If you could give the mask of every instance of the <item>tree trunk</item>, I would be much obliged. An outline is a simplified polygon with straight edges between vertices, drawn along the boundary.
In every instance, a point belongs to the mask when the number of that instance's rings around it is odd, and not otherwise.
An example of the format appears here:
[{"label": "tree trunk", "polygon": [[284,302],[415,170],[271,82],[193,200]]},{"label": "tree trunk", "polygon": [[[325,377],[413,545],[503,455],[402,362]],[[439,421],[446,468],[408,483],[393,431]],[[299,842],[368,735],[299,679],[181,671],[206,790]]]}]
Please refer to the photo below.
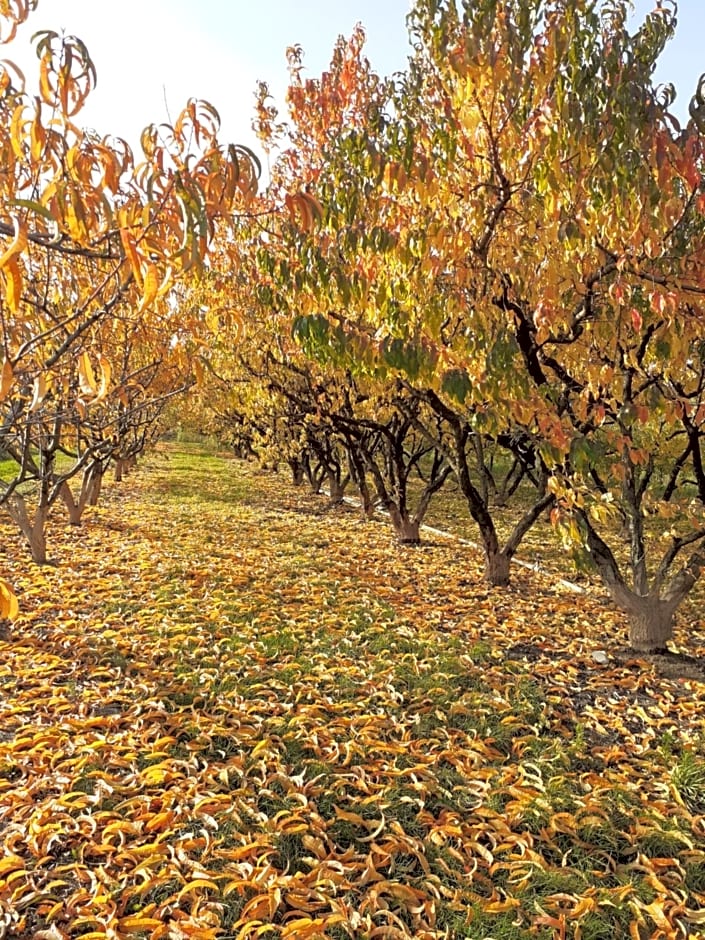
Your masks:
[{"label": "tree trunk", "polygon": [[629,620],[629,639],[631,647],[635,650],[643,652],[653,652],[665,649],[668,641],[672,638],[674,626],[674,606],[651,596],[639,597],[635,595],[629,604],[626,612]]},{"label": "tree trunk", "polygon": [[349,476],[357,490],[363,518],[367,520],[373,518],[376,508],[376,501],[368,484],[364,461],[361,457],[352,438],[347,438],[346,443],[348,462]]},{"label": "tree trunk", "polygon": [[325,470],[318,464],[314,464],[310,458],[306,458],[303,462],[305,478],[308,482],[311,492],[315,495],[320,494],[325,477]]},{"label": "tree trunk", "polygon": [[394,527],[400,544],[417,545],[421,543],[420,532],[420,527],[418,522],[407,518],[401,521],[399,525]]},{"label": "tree trunk", "polygon": [[100,486],[100,477],[102,477],[102,465],[97,461],[88,465],[83,471],[80,491],[76,499],[67,480],[64,480],[59,489],[59,494],[68,511],[69,523],[74,526],[80,526],[83,513],[87,505],[96,505]]},{"label": "tree trunk", "polygon": [[17,524],[29,545],[32,558],[37,564],[47,564],[47,552],[45,526],[48,515],[48,505],[42,502],[38,505],[32,520],[25,501],[21,495],[15,494],[7,504],[8,511],[13,520]]},{"label": "tree trunk", "polygon": [[420,532],[420,523],[415,519],[410,518],[407,514],[400,512],[398,507],[390,503],[387,507],[394,531],[400,544],[413,545],[417,545],[421,543]]},{"label": "tree trunk", "polygon": [[580,510],[580,515],[586,530],[588,547],[592,561],[599,572],[603,582],[616,606],[626,613],[629,625],[629,638],[632,648],[641,652],[652,652],[663,650],[673,634],[675,612],[697,582],[705,563],[705,556],[695,551],[683,567],[663,586],[669,570],[678,552],[681,548],[702,538],[704,533],[697,533],[688,540],[675,539],[672,548],[665,554],[648,592],[637,593],[625,582],[612,551],[595,529],[586,513]]},{"label": "tree trunk", "polygon": [[47,510],[44,508],[37,510],[31,529],[27,536],[33,560],[38,564],[46,564],[48,560],[47,555],[47,549],[45,525],[47,516]]},{"label": "tree trunk", "polygon": [[102,487],[104,469],[100,466],[95,468],[95,472],[92,478],[88,495],[88,502],[90,506],[97,506],[98,504]]},{"label": "tree trunk", "polygon": [[60,496],[67,510],[69,518],[69,524],[73,526],[80,526],[83,510],[85,506],[85,500],[80,498],[76,501],[67,480],[61,484],[60,492]]},{"label": "tree trunk", "polygon": [[331,505],[337,505],[343,502],[344,494],[346,486],[347,486],[348,478],[341,480],[335,472],[328,472],[328,486]]},{"label": "tree trunk", "polygon": [[312,495],[320,495],[323,483],[323,477],[320,477],[314,474],[309,479],[309,485]]},{"label": "tree trunk", "polygon": [[361,484],[358,484],[358,490],[362,514],[364,519],[368,520],[374,517],[376,509],[376,501],[365,481]]},{"label": "tree trunk", "polygon": [[114,478],[117,483],[122,482],[124,469],[124,460],[118,458],[115,462]]},{"label": "tree trunk", "polygon": [[486,549],[485,554],[485,579],[493,586],[507,586],[510,582],[510,571],[511,557],[503,552],[498,550],[492,552]]},{"label": "tree trunk", "polygon": [[305,477],[303,464],[296,458],[293,458],[288,461],[292,476],[292,482],[294,486],[298,487],[302,485]]}]

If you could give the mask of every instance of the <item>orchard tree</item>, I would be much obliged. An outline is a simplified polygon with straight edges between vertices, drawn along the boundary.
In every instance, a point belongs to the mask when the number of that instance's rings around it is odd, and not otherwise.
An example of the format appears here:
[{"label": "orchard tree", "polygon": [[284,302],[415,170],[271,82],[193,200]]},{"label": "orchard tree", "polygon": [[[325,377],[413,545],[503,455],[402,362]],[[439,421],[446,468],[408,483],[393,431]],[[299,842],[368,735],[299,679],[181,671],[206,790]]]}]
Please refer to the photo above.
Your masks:
[{"label": "orchard tree", "polygon": [[[656,61],[675,28],[675,4],[661,4],[632,30],[627,0],[506,0],[418,0],[409,18],[416,49],[407,73],[391,83],[376,79],[361,53],[360,34],[337,46],[331,68],[318,81],[301,79],[295,67],[289,97],[292,149],[284,150],[273,174],[290,194],[291,222],[259,246],[265,292],[283,327],[290,325],[307,355],[358,375],[400,377],[456,429],[460,449],[454,459],[457,474],[474,442],[517,441],[537,484],[536,498],[505,545],[500,545],[477,472],[467,488],[471,513],[479,524],[490,582],[507,583],[510,559],[530,525],[547,509],[567,539],[581,543],[631,625],[631,642],[640,649],[661,648],[671,635],[674,612],[700,575],[705,530],[701,492],[682,481],[698,479],[700,404],[703,268],[702,100],[696,94],[689,126],[682,128],[670,112],[674,89],[654,87]],[[267,111],[263,124],[273,129],[277,120]]]},{"label": "orchard tree", "polygon": [[[124,351],[106,338],[149,333],[150,352],[140,340],[143,354],[167,374],[179,372],[178,359],[185,360],[182,337],[202,324],[174,314],[171,296],[176,286],[202,269],[216,227],[251,199],[256,188],[256,166],[248,150],[223,146],[218,139],[219,116],[209,104],[191,100],[172,125],[150,126],[142,136],[143,159],[136,164],[129,146],[117,138],[100,138],[79,128],[80,111],[96,80],[95,68],[82,41],[46,30],[34,37],[39,63],[38,94],[27,91],[23,76],[7,61],[0,68],[0,151],[4,168],[0,181],[0,281],[3,289],[0,307],[0,339],[3,357],[0,385],[0,443],[17,464],[17,472],[1,482],[0,498],[29,540],[35,561],[46,560],[44,528],[49,507],[63,494],[69,479],[96,459],[98,467],[110,455],[108,441],[122,436],[119,417],[97,432],[97,412],[117,400],[117,409],[136,413],[128,391]],[[6,36],[33,4],[13,3],[2,8]],[[161,387],[160,396],[177,390]],[[152,368],[146,361],[132,368]]]},{"label": "orchard tree", "polygon": [[[286,193],[301,185],[298,197],[283,200],[292,215],[267,232],[258,252],[261,297],[278,313],[280,329],[290,329],[308,357],[359,379],[387,386],[387,399],[393,397],[398,376],[406,379],[405,414],[386,419],[419,436],[441,460],[436,467],[444,480],[447,466],[454,471],[481,534],[488,580],[495,585],[508,583],[510,561],[530,527],[556,499],[546,488],[547,473],[533,441],[533,428],[518,435],[512,408],[490,410],[479,387],[470,396],[466,357],[457,360],[455,349],[467,335],[467,309],[474,299],[467,277],[450,268],[454,258],[440,256],[441,248],[459,250],[460,242],[444,247],[438,226],[436,198],[447,166],[449,139],[434,143],[444,116],[438,109],[439,92],[431,88],[428,62],[420,60],[406,78],[395,83],[375,76],[363,54],[363,34],[358,29],[349,42],[339,40],[329,70],[318,80],[303,80],[294,55],[287,130],[291,147],[282,151],[273,172]],[[491,511],[494,494],[483,452],[486,437],[518,440],[538,458],[535,499],[519,516],[508,538],[501,542]],[[386,482],[368,461],[381,500],[398,510],[399,498],[391,499]],[[503,345],[495,351],[498,368],[508,361]],[[416,532],[420,519],[397,522]],[[281,129],[270,111],[265,127]],[[394,435],[381,434],[391,447]]]},{"label": "orchard tree", "polygon": [[[537,1],[532,3],[417,3],[412,15],[426,100],[435,99],[446,119],[414,131],[414,141],[441,156],[436,165],[435,219],[419,252],[419,262],[434,278],[453,276],[445,330],[457,315],[463,339],[445,344],[453,368],[466,378],[468,400],[496,420],[512,419],[534,436],[538,454],[554,475],[548,487],[559,502],[553,519],[583,544],[616,603],[629,615],[631,645],[641,649],[661,648],[672,635],[674,613],[697,579],[705,559],[698,547],[705,534],[702,491],[682,489],[678,508],[664,500],[664,481],[676,460],[682,470],[700,451],[678,445],[685,417],[698,429],[705,272],[701,136],[695,119],[683,130],[669,112],[674,90],[653,87],[655,63],[675,26],[675,5],[660,5],[633,34],[628,30],[629,3],[585,1],[568,4]],[[444,338],[420,309],[418,324],[430,339]],[[618,563],[622,531],[627,535],[628,558]]]}]

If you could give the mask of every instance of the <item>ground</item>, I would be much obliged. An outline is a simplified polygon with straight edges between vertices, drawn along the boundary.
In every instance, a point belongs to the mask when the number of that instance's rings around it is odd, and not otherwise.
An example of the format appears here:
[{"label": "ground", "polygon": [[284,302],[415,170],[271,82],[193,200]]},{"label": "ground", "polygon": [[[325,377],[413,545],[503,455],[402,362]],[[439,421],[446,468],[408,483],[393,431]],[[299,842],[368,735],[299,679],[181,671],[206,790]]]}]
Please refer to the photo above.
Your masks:
[{"label": "ground", "polygon": [[251,465],[205,454],[164,449],[119,487],[111,487],[79,531],[54,520],[49,537],[57,565],[33,567],[9,527],[5,534],[5,573],[18,588],[23,613],[0,643],[0,937],[74,938],[289,937],[547,938],[696,937],[705,927],[705,690],[700,670],[705,636],[693,606],[675,641],[676,656],[650,662],[624,651],[624,626],[596,591],[576,596],[550,576],[518,568],[511,589],[490,589],[482,583],[479,558],[469,547],[437,535],[420,548],[398,548],[383,520],[364,524],[352,509],[328,509],[324,497],[312,497]]}]

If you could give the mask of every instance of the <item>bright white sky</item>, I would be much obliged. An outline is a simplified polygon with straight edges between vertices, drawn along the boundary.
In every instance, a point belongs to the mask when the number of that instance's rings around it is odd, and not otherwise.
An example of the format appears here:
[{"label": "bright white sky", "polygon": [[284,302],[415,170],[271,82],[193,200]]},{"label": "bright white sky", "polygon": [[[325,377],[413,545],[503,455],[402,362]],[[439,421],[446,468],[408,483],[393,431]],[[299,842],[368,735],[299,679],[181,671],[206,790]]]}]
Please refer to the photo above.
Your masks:
[{"label": "bright white sky", "polygon": [[[357,21],[364,23],[368,38],[367,54],[376,70],[386,74],[404,67],[409,49],[405,21],[411,0],[244,0],[120,0],[116,5],[96,0],[39,0],[38,8],[12,44],[0,50],[0,56],[16,61],[32,75],[33,62],[28,53],[30,34],[48,28],[77,35],[86,43],[98,71],[98,86],[82,114],[81,124],[125,137],[135,147],[144,125],[174,118],[189,97],[205,98],[217,107],[223,121],[223,139],[258,147],[250,126],[256,80],[266,80],[281,102],[286,83],[285,47],[298,43],[303,46],[309,75],[317,75],[327,66],[336,36],[349,34]],[[680,94],[675,112],[683,119],[700,73],[705,71],[705,0],[680,0],[677,36],[663,56],[658,79],[674,82]],[[636,0],[636,21],[655,5],[657,0]]]}]

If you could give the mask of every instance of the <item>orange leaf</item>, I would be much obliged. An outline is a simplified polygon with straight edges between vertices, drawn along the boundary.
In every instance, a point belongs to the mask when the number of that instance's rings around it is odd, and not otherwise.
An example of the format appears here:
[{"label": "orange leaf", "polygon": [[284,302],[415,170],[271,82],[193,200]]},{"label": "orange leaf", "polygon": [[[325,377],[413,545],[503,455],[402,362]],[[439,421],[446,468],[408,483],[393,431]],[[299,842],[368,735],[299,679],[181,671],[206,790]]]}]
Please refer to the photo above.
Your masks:
[{"label": "orange leaf", "polygon": [[19,310],[22,292],[23,280],[17,260],[13,258],[6,262],[2,272],[4,276],[5,284],[5,298],[8,306],[13,313]]},{"label": "orange leaf", "polygon": [[11,389],[14,377],[14,373],[13,368],[9,360],[5,359],[0,374],[0,401],[3,401],[8,395]]},{"label": "orange leaf", "polygon": [[125,229],[120,229],[120,235],[124,251],[128,260],[129,260],[133,275],[139,288],[142,289],[143,284],[142,269],[139,255],[137,251],[135,238],[130,232]]}]

